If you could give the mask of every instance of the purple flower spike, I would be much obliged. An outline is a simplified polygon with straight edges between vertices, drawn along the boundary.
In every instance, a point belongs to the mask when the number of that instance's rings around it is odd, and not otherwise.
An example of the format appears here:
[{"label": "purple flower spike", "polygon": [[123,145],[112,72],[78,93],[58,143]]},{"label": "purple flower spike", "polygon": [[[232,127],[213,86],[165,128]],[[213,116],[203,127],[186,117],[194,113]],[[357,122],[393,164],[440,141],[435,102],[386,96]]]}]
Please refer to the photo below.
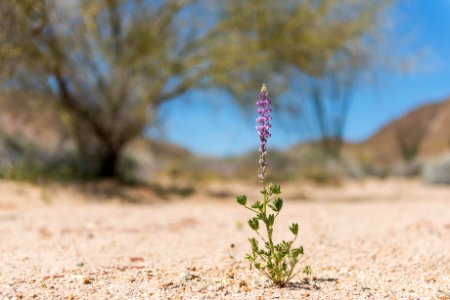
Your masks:
[{"label": "purple flower spike", "polygon": [[256,102],[257,108],[257,112],[259,116],[256,120],[258,125],[256,127],[260,141],[259,151],[260,155],[259,160],[259,164],[260,168],[258,176],[261,181],[264,181],[266,174],[267,165],[266,156],[267,153],[266,148],[267,140],[271,137],[270,130],[271,126],[270,122],[272,119],[271,115],[271,110],[270,106],[271,102],[267,88],[264,83],[258,96],[258,101]]}]

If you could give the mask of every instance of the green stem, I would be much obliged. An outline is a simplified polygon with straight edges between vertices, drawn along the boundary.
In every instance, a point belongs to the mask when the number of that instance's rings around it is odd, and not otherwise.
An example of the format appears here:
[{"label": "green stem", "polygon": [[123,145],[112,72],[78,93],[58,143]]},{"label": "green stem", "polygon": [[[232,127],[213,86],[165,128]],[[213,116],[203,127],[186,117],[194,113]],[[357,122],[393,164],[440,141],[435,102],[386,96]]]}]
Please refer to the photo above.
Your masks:
[{"label": "green stem", "polygon": [[[292,275],[296,265],[298,263],[299,259],[298,257],[296,260],[297,261],[290,261],[290,269],[287,277],[285,281],[286,284],[291,278],[292,278],[298,274],[299,273]],[[299,234],[295,235],[294,239],[289,243],[288,252],[290,252],[292,245],[295,241],[297,238],[298,235]]]},{"label": "green stem", "polygon": [[251,210],[251,211],[256,213],[256,214],[260,213],[254,209],[247,206],[244,206],[245,208]]},{"label": "green stem", "polygon": [[286,281],[286,283],[296,276],[300,273],[303,271],[301,270],[300,270],[297,272],[293,274],[292,275],[293,268],[289,275]]},{"label": "green stem", "polygon": [[[263,209],[264,218],[267,219],[267,209],[268,199],[265,181],[263,181],[264,198]],[[268,223],[266,223],[266,227],[269,243],[269,244],[270,249],[272,256],[274,252],[274,248],[272,238],[272,231]]]},{"label": "green stem", "polygon": [[264,243],[266,242],[266,241],[262,235],[257,231],[255,231],[260,238],[261,238]]},{"label": "green stem", "polygon": [[[256,269],[259,271],[269,279],[271,279],[270,273],[269,275],[265,270],[260,269]],[[263,259],[260,255],[259,256]]]},{"label": "green stem", "polygon": [[[273,226],[270,226],[267,222],[266,224],[266,229],[268,238],[270,253],[271,254],[269,259],[273,257],[274,253],[274,247],[272,237],[273,230]],[[262,181],[263,185],[264,196],[263,209],[263,214],[265,219],[267,220],[267,206],[269,202],[266,186],[265,180]],[[279,269],[278,262],[275,262],[275,266],[276,265],[278,270],[276,270],[275,274],[277,274],[277,277],[279,276]],[[272,279],[272,280],[277,281],[279,281],[279,278]]]}]

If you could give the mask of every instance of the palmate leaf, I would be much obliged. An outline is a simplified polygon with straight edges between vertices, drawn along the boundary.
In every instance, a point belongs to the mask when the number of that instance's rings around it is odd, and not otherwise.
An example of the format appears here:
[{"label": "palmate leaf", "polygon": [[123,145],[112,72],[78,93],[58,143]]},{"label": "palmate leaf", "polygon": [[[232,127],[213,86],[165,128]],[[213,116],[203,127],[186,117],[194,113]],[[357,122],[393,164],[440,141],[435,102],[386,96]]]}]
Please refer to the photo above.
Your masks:
[{"label": "palmate leaf", "polygon": [[255,261],[255,257],[249,254],[246,254],[244,258],[247,260],[249,260],[251,262]]},{"label": "palmate leaf", "polygon": [[296,236],[298,233],[299,228],[298,223],[294,223],[290,226],[292,227],[289,227],[290,231]]},{"label": "palmate leaf", "polygon": [[273,226],[275,220],[275,216],[272,214],[271,214],[267,216],[266,220],[263,221],[269,226]]},{"label": "palmate leaf", "polygon": [[[252,252],[245,257],[250,263],[250,267],[258,270],[271,279],[274,284],[282,287],[290,280],[296,265],[304,253],[303,246],[295,248],[293,244],[299,233],[299,225],[295,222],[288,228],[295,237],[290,241],[282,241],[278,243],[274,243],[273,237],[275,221],[279,213],[283,207],[283,202],[282,198],[278,196],[281,192],[280,186],[271,184],[268,189],[263,190],[264,199],[260,201],[255,201],[251,206],[247,206],[247,198],[244,194],[235,198],[239,204],[251,210],[254,214],[252,218],[248,220],[249,227],[258,234],[259,238],[249,238]],[[312,272],[310,267],[306,266],[302,271],[308,275]],[[261,237],[261,246],[257,243]],[[269,207],[272,211],[267,211]],[[262,221],[262,226],[259,225]]]},{"label": "palmate leaf", "polygon": [[249,241],[251,245],[252,249],[253,252],[257,252],[258,250],[258,241],[254,238],[249,238]]},{"label": "palmate leaf", "polygon": [[304,253],[304,250],[302,246],[298,248],[296,248],[291,250],[291,255],[296,259],[301,255],[305,254]]},{"label": "palmate leaf", "polygon": [[273,194],[277,195],[281,194],[281,189],[280,185],[275,184],[271,184],[269,187],[271,194]]},{"label": "palmate leaf", "polygon": [[249,220],[248,219],[248,223],[251,229],[254,229],[252,230],[257,231],[259,228],[259,222],[257,218],[253,218]]},{"label": "palmate leaf", "polygon": [[276,198],[269,206],[273,211],[277,212],[281,211],[281,210],[283,206],[283,200],[280,198]]},{"label": "palmate leaf", "polygon": [[258,199],[251,207],[255,209],[259,209],[257,210],[261,211],[263,210],[263,205]]},{"label": "palmate leaf", "polygon": [[303,273],[307,275],[311,275],[312,273],[312,268],[308,265],[304,267],[303,272]]},{"label": "palmate leaf", "polygon": [[241,205],[245,206],[247,202],[247,196],[245,195],[240,195],[236,197],[237,204],[238,202]]}]

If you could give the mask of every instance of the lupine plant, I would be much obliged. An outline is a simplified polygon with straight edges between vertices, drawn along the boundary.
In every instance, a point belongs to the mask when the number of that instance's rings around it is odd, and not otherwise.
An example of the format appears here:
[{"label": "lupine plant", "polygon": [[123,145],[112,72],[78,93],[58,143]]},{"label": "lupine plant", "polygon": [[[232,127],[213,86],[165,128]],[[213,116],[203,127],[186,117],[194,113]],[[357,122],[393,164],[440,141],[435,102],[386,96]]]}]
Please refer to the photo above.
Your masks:
[{"label": "lupine plant", "polygon": [[[272,281],[276,285],[282,287],[286,285],[290,280],[300,272],[295,272],[295,267],[304,253],[302,246],[296,247],[294,245],[299,233],[299,227],[297,223],[293,223],[289,228],[294,237],[289,241],[282,241],[279,243],[275,243],[273,238],[274,224],[283,206],[283,201],[281,197],[281,189],[280,185],[274,184],[266,184],[267,162],[266,158],[267,154],[267,142],[271,135],[270,131],[271,125],[271,101],[265,84],[263,84],[256,103],[258,116],[256,129],[260,140],[259,153],[259,169],[258,178],[262,186],[260,193],[262,194],[262,201],[258,200],[252,204],[248,204],[247,197],[244,195],[237,196],[237,202],[254,213],[256,216],[247,221],[249,225],[263,243],[260,247],[258,239],[253,237],[249,239],[251,247],[251,253],[245,256],[252,266]],[[307,275],[311,274],[311,266],[307,266],[301,271]]]}]

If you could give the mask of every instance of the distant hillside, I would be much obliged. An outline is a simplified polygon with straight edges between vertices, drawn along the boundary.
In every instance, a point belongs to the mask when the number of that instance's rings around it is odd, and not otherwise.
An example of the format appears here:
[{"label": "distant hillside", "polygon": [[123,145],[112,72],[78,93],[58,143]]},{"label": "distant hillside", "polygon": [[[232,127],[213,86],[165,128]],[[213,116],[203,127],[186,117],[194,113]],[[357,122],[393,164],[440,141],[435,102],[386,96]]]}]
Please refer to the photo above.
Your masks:
[{"label": "distant hillside", "polygon": [[422,106],[410,112],[388,124],[367,140],[356,147],[363,149],[372,155],[374,160],[381,163],[388,164],[395,163],[408,158],[412,158],[416,157],[422,159],[433,157],[450,150],[450,99],[442,102]]}]

